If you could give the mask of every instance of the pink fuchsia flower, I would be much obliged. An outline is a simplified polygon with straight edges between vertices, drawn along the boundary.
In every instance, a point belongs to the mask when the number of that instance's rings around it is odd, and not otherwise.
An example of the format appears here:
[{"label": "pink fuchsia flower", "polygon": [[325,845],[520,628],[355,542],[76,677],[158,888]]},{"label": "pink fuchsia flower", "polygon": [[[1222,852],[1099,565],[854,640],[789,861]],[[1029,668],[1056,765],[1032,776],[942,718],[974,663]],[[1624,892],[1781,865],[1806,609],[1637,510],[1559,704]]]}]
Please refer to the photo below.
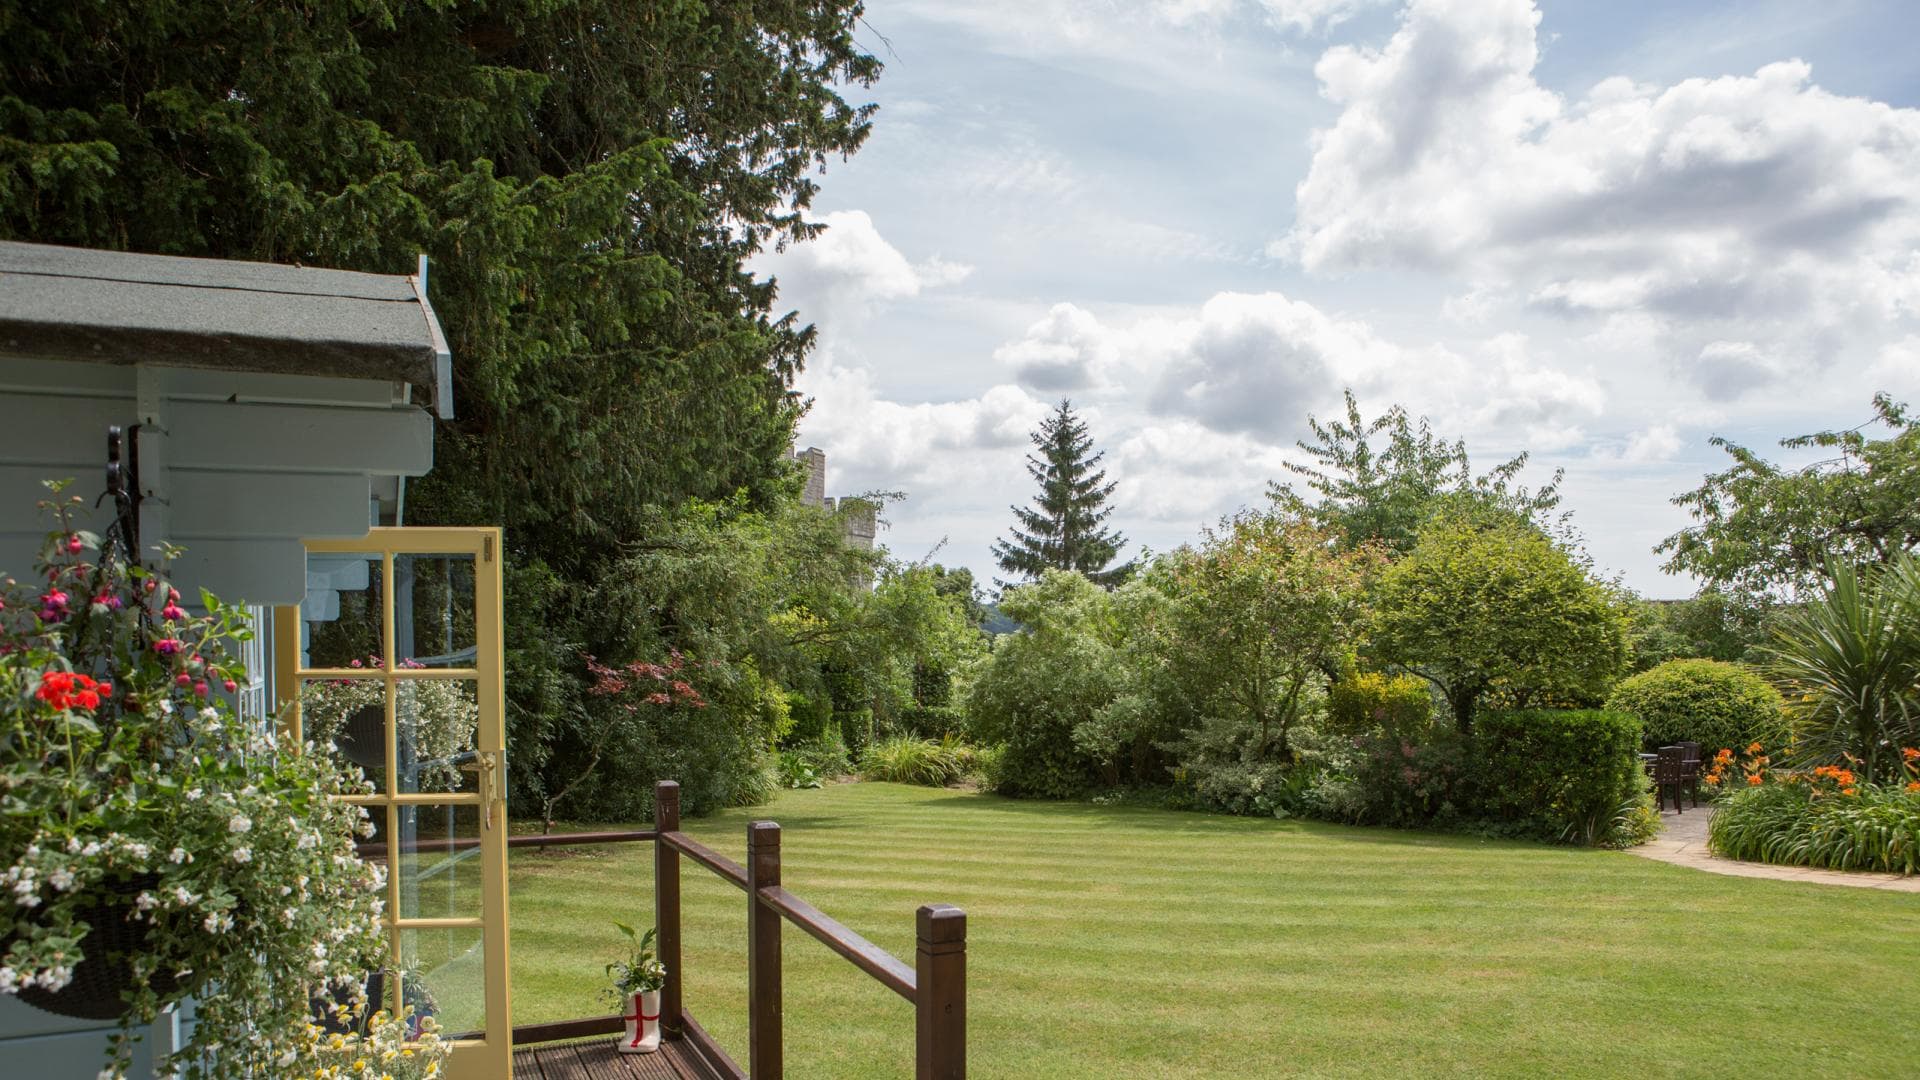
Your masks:
[{"label": "pink fuchsia flower", "polygon": [[83,550],[84,544],[81,538],[77,534],[69,537],[66,546],[69,553],[78,554]]},{"label": "pink fuchsia flower", "polygon": [[170,657],[179,653],[183,647],[183,643],[174,639],[165,638],[154,641],[152,648],[158,655]]},{"label": "pink fuchsia flower", "polygon": [[204,681],[198,681],[193,684],[193,688],[195,693],[198,697],[205,698],[209,695],[210,689],[209,685]]},{"label": "pink fuchsia flower", "polygon": [[226,679],[223,684],[224,690],[228,693],[232,693],[236,692],[238,685],[236,681],[232,679]]},{"label": "pink fuchsia flower", "polygon": [[173,603],[170,603],[162,609],[161,618],[168,620],[183,621],[187,618],[185,611]]},{"label": "pink fuchsia flower", "polygon": [[193,681],[190,675],[183,672],[177,675],[175,680],[177,685],[184,687],[191,685]]},{"label": "pink fuchsia flower", "polygon": [[43,605],[48,608],[62,610],[66,609],[70,601],[68,594],[58,589],[49,589],[42,597]]}]

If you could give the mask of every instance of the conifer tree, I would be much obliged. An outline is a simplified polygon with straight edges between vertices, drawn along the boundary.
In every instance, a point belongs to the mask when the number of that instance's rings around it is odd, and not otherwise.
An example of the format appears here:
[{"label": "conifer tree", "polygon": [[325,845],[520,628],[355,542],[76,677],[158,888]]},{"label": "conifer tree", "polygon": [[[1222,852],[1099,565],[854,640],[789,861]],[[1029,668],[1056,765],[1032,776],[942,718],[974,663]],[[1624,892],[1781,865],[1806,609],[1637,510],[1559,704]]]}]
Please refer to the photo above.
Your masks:
[{"label": "conifer tree", "polygon": [[1017,523],[1008,539],[995,542],[993,551],[1002,571],[1035,580],[1047,569],[1075,570],[1107,588],[1124,581],[1135,569],[1132,561],[1111,567],[1126,537],[1101,525],[1113,509],[1103,506],[1116,485],[1105,481],[1105,471],[1096,468],[1105,452],[1092,452],[1093,441],[1084,422],[1074,415],[1070,401],[1065,399],[1030,437],[1040,454],[1027,456],[1027,469],[1041,488],[1032,508],[1012,507]]}]

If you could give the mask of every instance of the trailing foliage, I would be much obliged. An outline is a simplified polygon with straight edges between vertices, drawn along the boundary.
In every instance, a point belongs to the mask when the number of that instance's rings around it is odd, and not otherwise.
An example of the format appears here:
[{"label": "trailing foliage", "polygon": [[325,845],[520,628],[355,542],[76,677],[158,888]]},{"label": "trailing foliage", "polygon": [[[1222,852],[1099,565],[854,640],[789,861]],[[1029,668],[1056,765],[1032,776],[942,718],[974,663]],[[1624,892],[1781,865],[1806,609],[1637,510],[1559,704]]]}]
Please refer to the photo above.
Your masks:
[{"label": "trailing foliage", "polygon": [[1047,570],[1070,570],[1108,587],[1125,580],[1133,572],[1133,562],[1112,565],[1126,538],[1101,524],[1113,511],[1104,505],[1117,484],[1105,481],[1105,472],[1096,468],[1105,452],[1092,452],[1093,441],[1083,420],[1074,415],[1070,401],[1064,400],[1030,437],[1040,454],[1027,456],[1027,471],[1041,488],[1032,508],[1012,507],[1017,524],[1007,539],[994,542],[993,553],[1002,571],[1028,581],[1036,580]]},{"label": "trailing foliage", "polygon": [[859,771],[863,780],[917,784],[925,786],[948,786],[961,780],[974,769],[975,761],[971,749],[954,737],[936,740],[894,735],[876,742],[861,755]]},{"label": "trailing foliage", "polygon": [[1570,555],[1536,527],[1505,514],[1447,514],[1421,530],[1414,549],[1384,572],[1374,608],[1370,646],[1375,662],[1397,666],[1426,678],[1447,698],[1461,732],[1471,732],[1475,708],[1492,692],[1512,706],[1591,704],[1601,701],[1626,664],[1626,615],[1614,597]]},{"label": "trailing foliage", "polygon": [[1773,747],[1786,742],[1785,703],[1778,691],[1752,670],[1739,665],[1704,659],[1673,660],[1622,681],[1606,702],[1608,711],[1630,714],[1642,723],[1645,746],[1656,747],[1687,741],[1698,742],[1705,752],[1744,746],[1757,741]]}]

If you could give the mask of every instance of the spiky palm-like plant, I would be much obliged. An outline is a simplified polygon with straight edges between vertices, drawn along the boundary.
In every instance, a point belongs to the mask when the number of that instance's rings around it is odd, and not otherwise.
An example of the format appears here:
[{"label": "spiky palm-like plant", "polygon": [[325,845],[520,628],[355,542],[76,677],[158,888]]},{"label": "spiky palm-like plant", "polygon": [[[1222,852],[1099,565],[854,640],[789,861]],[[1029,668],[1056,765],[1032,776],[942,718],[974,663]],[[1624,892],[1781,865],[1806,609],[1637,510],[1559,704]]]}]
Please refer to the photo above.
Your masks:
[{"label": "spiky palm-like plant", "polygon": [[1832,763],[1850,754],[1867,780],[1890,781],[1900,770],[1900,748],[1920,744],[1920,559],[1910,553],[1899,556],[1884,568],[1858,569],[1838,562],[1828,568],[1828,583],[1820,596],[1786,616],[1768,653],[1769,668],[1786,697],[1794,732],[1796,757],[1811,763]]}]

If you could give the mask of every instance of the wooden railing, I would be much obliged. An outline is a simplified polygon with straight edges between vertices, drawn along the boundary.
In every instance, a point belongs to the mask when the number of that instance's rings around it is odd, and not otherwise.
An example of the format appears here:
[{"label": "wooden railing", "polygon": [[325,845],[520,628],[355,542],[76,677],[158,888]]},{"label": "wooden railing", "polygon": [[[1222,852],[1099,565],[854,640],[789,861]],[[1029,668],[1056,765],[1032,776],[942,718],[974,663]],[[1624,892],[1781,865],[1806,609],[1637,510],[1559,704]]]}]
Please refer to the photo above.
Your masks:
[{"label": "wooden railing", "polygon": [[[772,821],[755,821],[748,825],[747,863],[744,867],[680,831],[680,791],[677,782],[662,781],[656,787],[654,829],[631,832],[513,838],[516,846],[655,840],[656,951],[668,973],[661,995],[661,1025],[667,1038],[684,1038],[717,1074],[746,1080],[782,1080],[784,1066],[781,937],[783,921],[790,922],[916,1007],[916,1080],[962,1080],[965,1075],[966,1046],[965,997],[965,914],[951,905],[926,905],[917,910],[917,954],[912,967],[781,887],[780,827]],[[683,855],[744,891],[748,898],[748,1069],[743,1071],[685,1010],[682,963],[680,860]],[[526,1044],[617,1032],[622,1026],[617,1016],[515,1027],[514,1043]]]}]

